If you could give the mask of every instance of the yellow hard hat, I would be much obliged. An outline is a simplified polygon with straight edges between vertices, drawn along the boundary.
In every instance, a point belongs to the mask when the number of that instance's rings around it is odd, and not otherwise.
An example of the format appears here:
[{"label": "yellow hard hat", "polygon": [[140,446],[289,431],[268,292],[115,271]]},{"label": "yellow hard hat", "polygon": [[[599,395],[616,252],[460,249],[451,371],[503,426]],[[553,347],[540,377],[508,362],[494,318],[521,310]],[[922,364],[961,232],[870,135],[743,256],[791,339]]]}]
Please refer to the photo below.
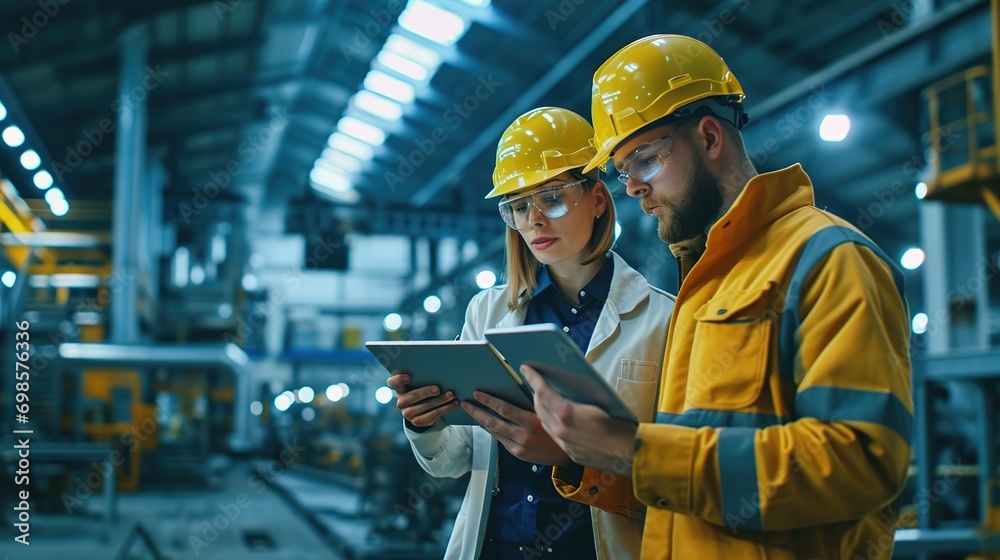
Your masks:
[{"label": "yellow hard hat", "polygon": [[744,118],[740,104],[744,97],[743,89],[722,58],[706,44],[686,36],[661,34],[640,39],[619,50],[596,71],[593,82],[592,107],[597,153],[585,168],[584,172],[604,166],[616,147],[633,134],[650,124],[666,117],[699,100],[725,96],[724,104],[738,109],[740,113],[734,124],[742,126]]},{"label": "yellow hard hat", "polygon": [[566,171],[583,167],[593,158],[596,152],[592,144],[594,130],[583,117],[570,110],[554,107],[541,107],[528,112],[517,118],[504,132],[497,146],[496,161],[493,177],[494,188],[485,196],[489,198],[505,195],[540,184]]}]

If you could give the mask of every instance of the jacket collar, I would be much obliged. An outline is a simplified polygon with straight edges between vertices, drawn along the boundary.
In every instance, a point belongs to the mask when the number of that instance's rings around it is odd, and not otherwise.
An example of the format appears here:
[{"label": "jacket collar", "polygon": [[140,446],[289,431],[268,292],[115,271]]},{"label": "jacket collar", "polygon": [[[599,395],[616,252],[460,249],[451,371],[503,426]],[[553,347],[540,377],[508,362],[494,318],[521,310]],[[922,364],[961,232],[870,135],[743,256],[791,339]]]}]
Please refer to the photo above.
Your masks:
[{"label": "jacket collar", "polygon": [[787,168],[755,176],[748,181],[730,209],[710,228],[707,240],[708,246],[729,244],[746,239],[747,234],[772,222],[798,208],[814,205],[814,193],[810,178],[798,163]]},{"label": "jacket collar", "polygon": [[[620,315],[631,312],[649,297],[650,286],[644,277],[631,267],[617,253],[609,252],[614,265],[610,289],[603,309],[596,325],[586,354],[589,356],[591,351],[608,339],[618,329],[620,322]],[[507,312],[495,326],[500,327],[518,326],[524,323],[526,305],[516,310]],[[498,297],[494,305],[505,306],[505,298]]]}]

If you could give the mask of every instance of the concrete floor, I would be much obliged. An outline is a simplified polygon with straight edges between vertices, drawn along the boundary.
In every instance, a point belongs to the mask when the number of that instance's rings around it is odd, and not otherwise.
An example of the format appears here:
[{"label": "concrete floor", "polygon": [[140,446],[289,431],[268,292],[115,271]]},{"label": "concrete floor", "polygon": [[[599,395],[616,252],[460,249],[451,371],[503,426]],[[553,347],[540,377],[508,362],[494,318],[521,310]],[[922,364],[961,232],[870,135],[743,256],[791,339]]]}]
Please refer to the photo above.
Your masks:
[{"label": "concrete floor", "polygon": [[[163,557],[170,559],[231,560],[236,558],[254,560],[338,560],[342,558],[284,497],[272,488],[249,480],[250,466],[245,464],[232,467],[220,488],[211,490],[146,491],[118,496],[118,519],[110,525],[101,518],[104,502],[99,494],[87,499],[74,515],[31,514],[30,547],[15,543],[8,512],[3,512],[4,528],[0,530],[0,558],[7,560],[58,560],[77,559],[96,560],[114,560],[137,524],[141,524]],[[142,541],[132,534],[130,552],[122,559],[155,559]]]}]

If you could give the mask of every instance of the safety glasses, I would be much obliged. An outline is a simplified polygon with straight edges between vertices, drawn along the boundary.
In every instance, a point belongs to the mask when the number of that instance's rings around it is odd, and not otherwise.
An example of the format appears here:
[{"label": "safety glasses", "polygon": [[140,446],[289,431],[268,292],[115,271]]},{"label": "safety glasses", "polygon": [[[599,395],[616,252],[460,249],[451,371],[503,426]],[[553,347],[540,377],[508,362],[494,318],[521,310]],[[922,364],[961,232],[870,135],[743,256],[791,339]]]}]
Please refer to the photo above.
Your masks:
[{"label": "safety glasses", "polygon": [[505,223],[511,228],[519,231],[530,227],[530,207],[534,207],[545,217],[552,219],[561,217],[568,213],[570,208],[575,207],[582,198],[584,178],[576,181],[548,188],[532,193],[502,200],[499,204],[499,211]]},{"label": "safety glasses", "polygon": [[662,169],[665,163],[666,156],[671,153],[673,145],[672,135],[668,135],[659,139],[639,146],[623,159],[621,166],[616,166],[620,171],[618,178],[621,183],[626,184],[630,178],[636,181],[645,183],[657,175]]}]

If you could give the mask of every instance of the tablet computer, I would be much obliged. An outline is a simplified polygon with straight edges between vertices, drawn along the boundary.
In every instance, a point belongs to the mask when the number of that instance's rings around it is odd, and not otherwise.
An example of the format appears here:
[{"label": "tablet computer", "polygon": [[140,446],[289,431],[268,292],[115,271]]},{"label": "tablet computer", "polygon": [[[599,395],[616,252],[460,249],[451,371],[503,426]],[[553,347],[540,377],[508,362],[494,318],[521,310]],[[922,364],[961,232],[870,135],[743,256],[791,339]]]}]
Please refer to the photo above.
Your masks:
[{"label": "tablet computer", "polygon": [[622,400],[615,390],[590,364],[574,341],[557,325],[548,323],[490,329],[484,332],[485,337],[515,371],[520,371],[521,364],[526,364],[538,371],[555,390],[568,399],[577,402],[598,406],[613,417],[637,422],[636,416]]},{"label": "tablet computer", "polygon": [[[368,341],[365,346],[389,372],[399,370],[408,372],[411,377],[411,388],[438,385],[442,393],[452,391],[460,402],[469,401],[478,405],[473,396],[474,391],[479,390],[504,400],[522,409],[533,410],[530,386],[497,353],[487,341]],[[459,406],[441,417],[444,422],[451,425],[479,425],[476,421]]]}]

